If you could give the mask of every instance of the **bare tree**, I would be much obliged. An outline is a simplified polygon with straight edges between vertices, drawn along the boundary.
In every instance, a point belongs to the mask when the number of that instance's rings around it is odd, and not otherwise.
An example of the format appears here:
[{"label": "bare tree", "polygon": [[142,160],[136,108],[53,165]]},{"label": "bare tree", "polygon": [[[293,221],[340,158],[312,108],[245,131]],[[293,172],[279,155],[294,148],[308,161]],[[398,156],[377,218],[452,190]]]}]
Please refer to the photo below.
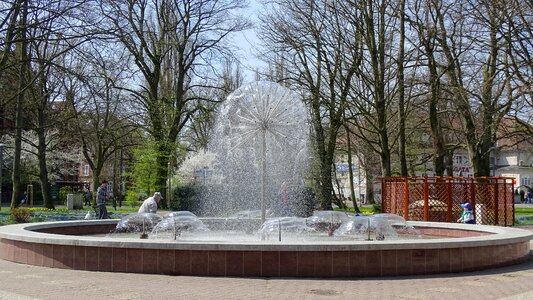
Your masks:
[{"label": "bare tree", "polygon": [[[56,133],[57,121],[62,118],[50,118],[50,112],[57,112],[59,106],[52,105],[60,96],[54,82],[56,70],[61,68],[57,61],[59,57],[85,41],[88,35],[84,29],[88,19],[86,14],[81,18],[83,9],[79,9],[88,1],[76,0],[67,1],[46,1],[42,2],[28,1],[15,1],[11,4],[2,3],[2,22],[0,31],[4,34],[0,75],[5,79],[6,70],[18,69],[18,75],[16,79],[18,86],[15,96],[15,146],[13,166],[13,191],[12,206],[17,205],[20,191],[20,165],[22,130],[33,130],[38,137],[37,141],[27,140],[36,148],[34,152],[39,159],[40,173],[40,179],[45,206],[49,208],[53,208],[49,193],[49,183],[46,152],[50,150],[50,133]],[[2,101],[3,107],[6,102]],[[16,47],[12,50],[14,43]]]},{"label": "bare tree", "polygon": [[[27,56],[21,65],[22,69],[26,68],[25,77],[20,79],[26,86],[20,86],[19,97],[23,97],[25,110],[24,123],[24,129],[34,131],[37,137],[37,141],[25,141],[32,144],[39,162],[39,178],[45,207],[50,208],[54,207],[50,194],[49,185],[49,171],[47,167],[47,152],[55,150],[54,147],[58,146],[57,129],[62,118],[60,115],[62,106],[56,103],[64,101],[59,88],[59,79],[62,68],[61,59],[65,54],[84,42],[91,37],[82,29],[87,24],[80,19],[80,12],[84,7],[84,1],[70,0],[72,1],[50,1],[39,3],[28,2],[28,7],[24,11],[27,17],[27,28],[20,26],[19,31],[25,31],[24,40],[20,39],[20,43],[26,43],[27,49]],[[13,180],[14,190],[20,189],[15,187],[17,180]],[[21,129],[17,125],[17,130]]]},{"label": "bare tree", "polygon": [[413,16],[410,23],[412,26],[420,45],[420,58],[421,64],[427,71],[420,72],[419,79],[422,86],[427,86],[427,105],[429,124],[429,131],[431,135],[433,154],[433,160],[435,175],[439,176],[443,176],[446,168],[445,159],[447,155],[445,140],[445,136],[442,123],[446,118],[442,117],[445,113],[442,108],[446,109],[446,99],[442,90],[443,88],[441,79],[444,73],[439,67],[440,63],[439,58],[439,51],[436,38],[437,32],[435,17],[431,4],[426,0],[412,2]]},{"label": "bare tree", "polygon": [[233,33],[246,29],[248,25],[237,12],[247,4],[243,1],[235,0],[209,1],[195,0],[154,0],[150,1],[130,0],[125,1],[101,0],[101,9],[106,18],[109,31],[127,50],[134,59],[135,66],[139,72],[139,88],[123,87],[133,95],[147,115],[146,129],[158,144],[157,173],[158,173],[157,186],[164,193],[168,176],[168,163],[172,152],[175,148],[178,136],[204,101],[213,101],[202,97],[201,89],[217,87],[207,74],[216,74],[216,60],[223,54],[230,54],[223,41]]},{"label": "bare tree", "polygon": [[457,109],[457,113],[460,117],[464,138],[474,170],[474,177],[490,176],[489,157],[491,148],[495,146],[497,129],[504,116],[508,114],[517,95],[509,86],[512,78],[506,63],[507,58],[504,32],[506,27],[504,15],[506,3],[495,1],[484,1],[478,2],[461,0],[445,2],[434,0],[432,4],[436,19],[437,40],[444,57],[443,65],[453,96],[453,101]]},{"label": "bare tree", "polygon": [[140,126],[134,121],[139,119],[138,113],[128,105],[132,101],[124,91],[115,87],[126,81],[129,75],[126,71],[129,63],[127,52],[118,50],[112,52],[102,47],[99,43],[94,42],[78,49],[69,60],[68,71],[63,78],[62,84],[66,97],[66,102],[73,118],[67,122],[68,135],[73,142],[81,147],[81,153],[91,169],[93,176],[92,189],[96,190],[102,177],[110,177],[102,174],[106,164],[120,152],[140,143],[141,137],[138,133]]},{"label": "bare tree", "polygon": [[12,175],[13,192],[11,202],[11,208],[17,207],[20,196],[21,151],[22,147],[22,116],[24,101],[25,90],[27,87],[27,80],[29,73],[29,66],[28,43],[27,37],[28,5],[28,1],[26,1],[22,4],[20,18],[18,21],[19,28],[17,37],[18,39],[18,51],[17,55],[19,72],[18,73],[18,84],[15,114],[15,142]]},{"label": "bare tree", "polygon": [[533,1],[508,1],[506,6],[501,8],[504,10],[506,21],[509,27],[508,31],[501,34],[506,41],[508,54],[506,63],[509,64],[511,74],[513,74],[513,80],[509,82],[508,89],[515,90],[517,94],[511,113],[517,123],[521,124],[520,128],[530,135],[533,135],[533,130],[531,126],[533,123],[533,28]]},{"label": "bare tree", "polygon": [[207,103],[199,107],[199,108],[192,117],[192,119],[185,132],[186,139],[189,143],[188,148],[193,151],[208,150],[208,145],[211,138],[212,130],[215,123],[215,115],[217,111],[217,102],[223,101],[227,98],[227,96],[242,85],[244,78],[239,65],[235,59],[231,58],[227,58],[224,63],[221,77],[222,85],[221,89],[205,89],[203,97],[207,99],[214,99],[216,102],[211,103]]},{"label": "bare tree", "polygon": [[400,163],[400,176],[407,176],[408,172],[406,156],[406,117],[407,119],[405,108],[405,82],[404,65],[406,61],[405,58],[405,30],[406,8],[406,0],[400,0],[399,3],[398,15],[399,21],[399,46],[397,62],[398,68],[398,126],[399,134],[398,151]]},{"label": "bare tree", "polygon": [[362,61],[351,84],[350,99],[350,113],[352,117],[348,119],[350,129],[360,139],[365,140],[374,151],[379,154],[381,165],[381,176],[388,176],[392,175],[391,162],[391,150],[394,143],[390,141],[393,131],[391,130],[392,120],[397,114],[391,105],[395,99],[398,82],[396,75],[398,63],[394,57],[395,51],[393,45],[397,17],[397,13],[392,11],[396,8],[388,1],[346,1],[347,12],[353,12],[345,14],[349,17],[349,22],[357,27],[357,34],[363,37],[363,50]]},{"label": "bare tree", "polygon": [[2,3],[0,7],[0,33],[1,37],[0,42],[0,47],[2,50],[0,60],[0,77],[3,76],[4,71],[8,62],[12,51],[12,47],[16,42],[17,30],[19,19],[20,12],[22,7],[27,2],[24,0],[18,0],[11,3]]},{"label": "bare tree", "polygon": [[269,1],[268,13],[262,17],[261,37],[272,54],[271,61],[275,65],[281,58],[285,76],[284,82],[299,89],[303,94],[304,100],[310,109],[314,149],[319,163],[315,186],[322,209],[331,209],[331,199],[333,190],[332,169],[338,133],[344,122],[344,113],[352,79],[361,61],[360,51],[361,37],[356,31],[355,26],[348,21],[346,15],[340,14],[342,1],[281,0]]}]

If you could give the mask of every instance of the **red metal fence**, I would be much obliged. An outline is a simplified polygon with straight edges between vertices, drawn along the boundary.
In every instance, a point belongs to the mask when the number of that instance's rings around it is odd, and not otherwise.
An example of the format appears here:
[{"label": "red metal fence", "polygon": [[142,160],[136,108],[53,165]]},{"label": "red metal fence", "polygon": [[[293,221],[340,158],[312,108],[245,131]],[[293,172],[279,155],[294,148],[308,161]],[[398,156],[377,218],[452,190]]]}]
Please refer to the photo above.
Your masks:
[{"label": "red metal fence", "polygon": [[463,210],[460,205],[469,202],[474,207],[473,212],[477,224],[509,226],[514,225],[514,178],[498,177],[474,177],[383,177],[378,179],[381,183],[382,212],[387,213],[393,213],[401,216],[408,220],[423,221],[456,222]]}]

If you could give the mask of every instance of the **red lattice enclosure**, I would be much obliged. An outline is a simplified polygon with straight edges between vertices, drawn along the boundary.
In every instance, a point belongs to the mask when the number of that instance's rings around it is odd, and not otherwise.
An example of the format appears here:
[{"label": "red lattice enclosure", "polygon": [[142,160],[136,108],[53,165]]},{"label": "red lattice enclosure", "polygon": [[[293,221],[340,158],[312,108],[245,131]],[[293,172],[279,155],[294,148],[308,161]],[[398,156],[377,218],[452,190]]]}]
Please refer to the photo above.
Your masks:
[{"label": "red lattice enclosure", "polygon": [[463,210],[460,205],[469,202],[474,207],[473,212],[477,224],[509,226],[514,225],[514,178],[498,177],[467,177],[384,177],[377,180],[381,180],[382,212],[400,215],[407,220],[420,221],[455,222],[460,216]]}]

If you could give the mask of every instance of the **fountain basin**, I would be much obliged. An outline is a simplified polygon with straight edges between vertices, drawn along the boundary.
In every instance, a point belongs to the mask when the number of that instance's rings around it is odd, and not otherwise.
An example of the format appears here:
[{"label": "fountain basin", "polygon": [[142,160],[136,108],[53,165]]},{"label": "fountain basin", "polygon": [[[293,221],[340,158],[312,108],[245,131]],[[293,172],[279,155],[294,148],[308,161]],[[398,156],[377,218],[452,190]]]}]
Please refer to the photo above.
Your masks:
[{"label": "fountain basin", "polygon": [[0,227],[0,258],[19,263],[49,267],[81,270],[179,275],[257,277],[355,277],[413,275],[472,271],[521,263],[528,260],[530,253],[529,240],[533,239],[533,232],[516,228],[429,222],[408,222],[424,234],[438,237],[430,239],[370,241],[287,242],[270,241],[224,242],[185,242],[166,240],[96,237],[86,235],[108,233],[114,229],[119,220],[92,220],[8,225]]}]

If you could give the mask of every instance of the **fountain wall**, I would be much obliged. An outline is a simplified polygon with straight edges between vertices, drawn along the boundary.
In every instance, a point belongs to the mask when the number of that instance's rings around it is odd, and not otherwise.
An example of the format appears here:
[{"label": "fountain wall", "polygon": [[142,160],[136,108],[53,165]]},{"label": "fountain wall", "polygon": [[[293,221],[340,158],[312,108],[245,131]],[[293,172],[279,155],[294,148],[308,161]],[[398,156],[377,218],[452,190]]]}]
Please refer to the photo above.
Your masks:
[{"label": "fountain wall", "polygon": [[437,235],[435,239],[380,241],[335,241],[318,243],[263,241],[241,243],[235,242],[185,242],[162,240],[148,240],[86,236],[86,234],[107,233],[116,226],[116,220],[90,221],[11,225],[0,227],[0,258],[20,263],[48,267],[95,271],[144,273],[178,275],[260,277],[352,277],[414,275],[472,271],[520,263],[529,260],[531,232],[514,228],[440,223],[410,222],[425,234]]}]

